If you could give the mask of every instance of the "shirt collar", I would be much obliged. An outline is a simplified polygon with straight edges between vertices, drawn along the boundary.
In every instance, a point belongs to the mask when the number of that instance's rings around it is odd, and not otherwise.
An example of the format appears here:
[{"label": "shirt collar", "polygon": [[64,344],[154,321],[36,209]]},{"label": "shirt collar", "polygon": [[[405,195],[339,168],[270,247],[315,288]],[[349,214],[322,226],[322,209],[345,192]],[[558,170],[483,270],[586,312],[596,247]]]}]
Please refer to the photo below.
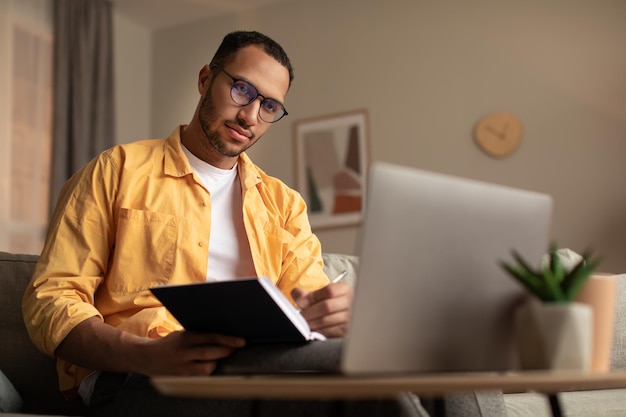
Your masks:
[{"label": "shirt collar", "polygon": [[[176,177],[181,177],[194,173],[183,150],[180,135],[180,133],[187,125],[178,125],[167,139],[165,143],[164,156],[164,174]],[[237,164],[238,173],[244,190],[256,186],[261,180],[261,173],[259,169],[250,159],[244,151],[239,157]]]}]

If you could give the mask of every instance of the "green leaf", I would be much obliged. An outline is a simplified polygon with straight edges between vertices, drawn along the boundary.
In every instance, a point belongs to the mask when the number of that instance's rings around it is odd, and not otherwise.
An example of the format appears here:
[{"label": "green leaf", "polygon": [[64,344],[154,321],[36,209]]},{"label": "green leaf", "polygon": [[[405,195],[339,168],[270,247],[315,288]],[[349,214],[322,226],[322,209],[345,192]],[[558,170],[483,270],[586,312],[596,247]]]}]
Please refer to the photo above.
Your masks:
[{"label": "green leaf", "polygon": [[561,283],[565,277],[565,271],[559,256],[558,255],[556,246],[553,247],[550,253],[550,268],[554,275],[555,282]]},{"label": "green leaf", "polygon": [[547,269],[543,271],[544,283],[549,294],[548,299],[543,301],[565,301],[565,296],[562,289],[560,285],[563,277],[557,277],[555,273],[551,269]]},{"label": "green leaf", "polygon": [[587,280],[600,263],[600,258],[592,261],[588,261],[586,255],[575,267],[565,279],[562,285],[566,298],[569,301],[573,300],[578,294]]},{"label": "green leaf", "polygon": [[549,293],[547,292],[543,281],[540,275],[524,266],[516,268],[505,262],[500,262],[501,266],[532,294],[543,300],[550,297]]},{"label": "green leaf", "polygon": [[558,254],[557,244],[552,244],[549,252],[550,262],[545,268],[535,269],[516,251],[512,251],[513,258],[517,262],[517,266],[501,261],[500,265],[534,296],[545,302],[565,302],[572,301],[581,289],[585,282],[600,263],[599,259],[590,261],[587,254],[583,255],[583,260],[576,265],[570,272],[566,271]]},{"label": "green leaf", "polygon": [[540,274],[539,271],[537,271],[527,262],[523,258],[517,251],[513,250],[512,255],[516,261],[517,262],[519,263],[522,268],[532,273],[537,276],[541,275]]}]

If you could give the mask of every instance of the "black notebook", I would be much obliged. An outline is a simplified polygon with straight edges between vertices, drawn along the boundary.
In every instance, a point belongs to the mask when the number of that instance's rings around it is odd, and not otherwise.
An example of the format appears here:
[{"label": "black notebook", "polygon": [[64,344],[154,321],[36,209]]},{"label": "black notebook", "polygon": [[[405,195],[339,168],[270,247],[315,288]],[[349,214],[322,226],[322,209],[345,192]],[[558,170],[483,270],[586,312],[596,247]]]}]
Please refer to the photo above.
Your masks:
[{"label": "black notebook", "polygon": [[186,330],[193,331],[218,333],[242,337],[249,343],[275,343],[306,342],[312,340],[325,340],[324,336],[319,333],[311,331],[306,321],[299,312],[272,282],[266,277],[197,283],[192,284],[159,286],[151,289],[154,294]]}]

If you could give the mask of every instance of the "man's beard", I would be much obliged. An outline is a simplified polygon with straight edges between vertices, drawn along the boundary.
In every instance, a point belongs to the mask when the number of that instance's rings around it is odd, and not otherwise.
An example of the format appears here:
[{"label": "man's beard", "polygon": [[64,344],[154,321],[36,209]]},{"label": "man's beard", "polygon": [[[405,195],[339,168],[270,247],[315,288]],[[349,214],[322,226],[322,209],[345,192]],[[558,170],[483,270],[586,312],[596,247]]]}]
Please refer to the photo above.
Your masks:
[{"label": "man's beard", "polygon": [[[209,89],[203,97],[200,105],[199,114],[199,119],[200,125],[210,145],[220,153],[225,156],[230,157],[236,157],[249,148],[251,144],[247,145],[242,148],[232,149],[228,149],[226,142],[221,139],[218,132],[210,129],[210,125],[214,123],[217,119],[217,113],[210,97],[211,89]],[[239,125],[245,128],[247,127],[240,122],[235,120],[231,120],[230,123]],[[250,139],[254,138],[254,135],[250,137]]]}]

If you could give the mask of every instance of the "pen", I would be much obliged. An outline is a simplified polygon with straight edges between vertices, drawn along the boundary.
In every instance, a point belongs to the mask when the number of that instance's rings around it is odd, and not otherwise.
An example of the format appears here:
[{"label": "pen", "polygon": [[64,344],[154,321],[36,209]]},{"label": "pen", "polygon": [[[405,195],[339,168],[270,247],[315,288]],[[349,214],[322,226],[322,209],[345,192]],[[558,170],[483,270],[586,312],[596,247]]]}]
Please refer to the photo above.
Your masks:
[{"label": "pen", "polygon": [[334,283],[336,283],[340,281],[348,275],[348,271],[346,270],[345,270],[340,273],[333,279],[329,282]]}]

